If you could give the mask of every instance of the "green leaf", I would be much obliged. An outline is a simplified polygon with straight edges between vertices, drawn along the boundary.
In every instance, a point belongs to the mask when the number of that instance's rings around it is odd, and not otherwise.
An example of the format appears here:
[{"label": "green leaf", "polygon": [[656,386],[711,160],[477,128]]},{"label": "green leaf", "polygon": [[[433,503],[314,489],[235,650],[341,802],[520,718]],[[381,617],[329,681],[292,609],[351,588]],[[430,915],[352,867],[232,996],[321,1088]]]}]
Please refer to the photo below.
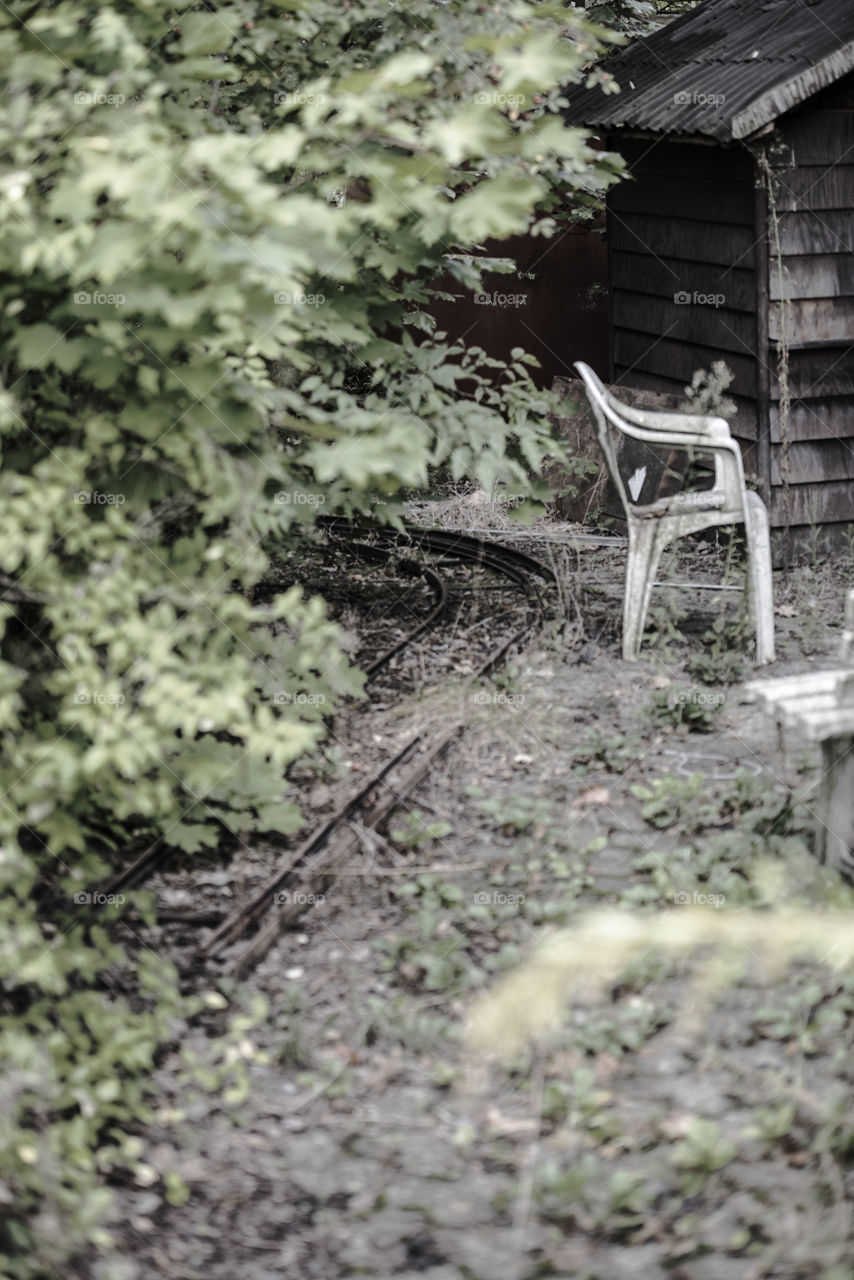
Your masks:
[{"label": "green leaf", "polygon": [[531,221],[531,206],[546,193],[545,183],[536,178],[517,178],[505,171],[495,178],[481,181],[475,189],[455,201],[448,216],[455,236],[467,241],[478,241],[489,237],[501,238],[524,230]]},{"label": "green leaf", "polygon": [[11,340],[25,369],[42,368],[56,361],[56,353],[63,340],[61,332],[49,324],[41,323],[32,326],[19,329]]},{"label": "green leaf", "polygon": [[290,835],[299,830],[303,822],[302,816],[298,807],[291,803],[280,802],[261,806],[257,812],[257,823],[259,831],[275,831],[281,834]]},{"label": "green leaf", "polygon": [[189,56],[222,52],[230,46],[234,37],[232,27],[228,19],[234,15],[224,7],[217,13],[188,12],[182,15],[180,20],[181,36],[179,48],[182,55]]},{"label": "green leaf", "polygon": [[195,853],[204,848],[216,847],[222,837],[222,829],[215,824],[179,823],[170,829],[167,835],[168,843],[186,853]]}]

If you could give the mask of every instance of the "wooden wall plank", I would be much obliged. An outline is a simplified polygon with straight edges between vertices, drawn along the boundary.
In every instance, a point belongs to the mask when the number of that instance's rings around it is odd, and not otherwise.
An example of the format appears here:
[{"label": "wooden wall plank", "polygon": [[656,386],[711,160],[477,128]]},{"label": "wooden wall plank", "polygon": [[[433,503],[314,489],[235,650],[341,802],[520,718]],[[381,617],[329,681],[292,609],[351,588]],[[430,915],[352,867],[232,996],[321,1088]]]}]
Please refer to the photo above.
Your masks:
[{"label": "wooden wall plank", "polygon": [[[657,339],[652,335],[619,329],[614,332],[614,367],[662,375],[689,384],[696,369],[708,369],[714,361],[721,358],[721,351],[664,339]],[[747,397],[756,397],[756,362],[752,357],[727,353],[726,363],[735,375],[730,389],[735,394]]]},{"label": "wooden wall plank", "polygon": [[835,164],[850,159],[854,152],[854,115],[807,111],[778,122],[778,128],[785,143],[793,149],[792,167]]},{"label": "wooden wall plank", "polygon": [[[789,492],[791,522],[792,526],[854,521],[854,484],[846,480],[815,484],[806,484],[790,487]],[[772,488],[771,510],[771,523],[778,528],[786,523],[786,505],[782,487]]]},{"label": "wooden wall plank", "polygon": [[671,141],[660,139],[653,141],[626,137],[621,133],[615,133],[608,140],[608,145],[619,152],[635,175],[646,174],[670,177],[677,175],[686,180],[703,180],[712,179],[725,183],[753,182],[753,161],[743,144],[713,146]]},{"label": "wooden wall plank", "polygon": [[[788,382],[792,400],[799,399],[815,400],[838,396],[854,396],[854,354],[835,348],[818,348],[805,351],[790,351],[789,356]],[[780,400],[776,353],[771,352],[768,359],[772,369],[771,395],[773,400]]]},{"label": "wooden wall plank", "polygon": [[781,212],[808,209],[813,210],[854,209],[854,152],[846,164],[835,164],[830,167],[804,167],[778,174],[779,187],[776,193],[776,208]]},{"label": "wooden wall plank", "polygon": [[664,211],[672,217],[700,221],[707,225],[710,221],[753,227],[753,187],[751,182],[724,182],[708,176],[687,180],[681,175],[663,175],[646,172],[642,165],[636,172],[637,181],[619,183],[609,193],[608,198],[612,208],[623,216],[633,213],[659,215]]},{"label": "wooden wall plank", "polygon": [[[621,328],[644,332],[727,352],[745,353],[751,351],[755,338],[755,322],[752,316],[702,302],[676,302],[673,298],[661,299],[615,289],[613,316],[615,325]],[[718,295],[695,294],[690,296],[701,299]]]},{"label": "wooden wall plank", "polygon": [[777,262],[772,254],[770,264],[770,286],[772,299],[779,300],[781,294],[792,299],[854,297],[854,257],[841,254],[790,256],[784,258],[782,290]]},{"label": "wooden wall plank", "polygon": [[677,258],[721,265],[725,267],[753,267],[751,253],[754,241],[751,229],[730,224],[708,225],[684,220],[635,214],[625,216],[614,212],[609,223],[610,244],[616,251],[653,253],[663,258]]},{"label": "wooden wall plank", "polygon": [[[788,450],[789,485],[829,482],[854,479],[854,437],[844,440],[831,440],[791,443]],[[771,480],[773,485],[781,485],[782,445],[771,445]]]},{"label": "wooden wall plank", "polygon": [[[843,438],[854,436],[854,395],[808,400],[795,400],[790,406],[787,435],[790,441],[814,441],[832,438]],[[778,404],[772,404],[769,412],[772,443],[780,443],[780,417]]]},{"label": "wooden wall plank", "polygon": [[[723,294],[726,300],[725,305],[730,310],[752,313],[755,305],[753,268],[735,269],[683,260],[656,257],[648,253],[630,253],[613,250],[609,260],[609,281],[611,288],[646,294],[672,300],[676,293],[682,291],[704,294]],[[815,258],[797,261],[816,262]]]},{"label": "wooden wall plank", "polygon": [[[854,252],[854,207],[849,210],[827,210],[819,212],[797,211],[782,214],[779,219],[781,250],[784,255],[847,254]],[[773,253],[772,249],[772,272],[773,268]]]},{"label": "wooden wall plank", "polygon": [[[786,304],[785,326],[787,330],[789,343],[793,347],[805,344],[830,343],[854,344],[854,297],[841,297],[791,301]],[[773,343],[781,340],[784,324],[781,302],[769,304],[769,337]]]}]

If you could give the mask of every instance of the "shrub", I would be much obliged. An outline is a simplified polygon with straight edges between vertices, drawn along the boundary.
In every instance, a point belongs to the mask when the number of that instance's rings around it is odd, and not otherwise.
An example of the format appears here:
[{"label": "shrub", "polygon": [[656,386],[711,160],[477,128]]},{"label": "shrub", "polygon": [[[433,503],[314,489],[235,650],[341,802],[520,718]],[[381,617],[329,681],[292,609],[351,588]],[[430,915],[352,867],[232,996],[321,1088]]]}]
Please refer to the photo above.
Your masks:
[{"label": "shrub", "polygon": [[535,493],[530,477],[550,448],[546,397],[535,390],[523,351],[506,368],[436,334],[424,306],[439,274],[477,290],[482,270],[512,267],[477,255],[482,240],[528,229],[548,236],[564,190],[593,201],[619,167],[562,124],[560,90],[598,50],[596,32],[577,14],[548,3],[476,8],[453,0],[449,5],[236,0],[213,9],[149,0],[35,6],[12,0],[0,13],[5,90],[0,119],[5,160],[0,177],[0,378],[0,760],[2,861],[0,1035],[6,1054],[0,1181],[4,1275],[61,1274],[63,1255],[97,1236],[102,1174],[121,1145],[123,1125],[141,1115],[143,1084],[172,1004],[168,972],[139,973],[159,995],[134,1010],[104,992],[107,972],[126,962],[108,927],[120,905],[74,904],[120,859],[130,837],[158,838],[188,853],[217,846],[233,832],[292,832],[301,819],[282,779],[286,765],[316,746],[336,699],[360,689],[320,601],[263,582],[277,549],[298,544],[319,513],[377,512],[394,520],[401,488],[423,484],[430,468]]}]

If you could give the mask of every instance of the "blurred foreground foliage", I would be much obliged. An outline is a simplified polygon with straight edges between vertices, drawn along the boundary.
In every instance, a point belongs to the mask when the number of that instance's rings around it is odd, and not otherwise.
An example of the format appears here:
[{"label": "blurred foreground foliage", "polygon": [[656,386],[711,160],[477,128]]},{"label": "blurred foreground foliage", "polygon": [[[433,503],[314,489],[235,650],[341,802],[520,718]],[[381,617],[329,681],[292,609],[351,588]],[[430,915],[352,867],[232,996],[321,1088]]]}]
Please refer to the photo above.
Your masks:
[{"label": "blurred foreground foliage", "polygon": [[19,1280],[63,1273],[63,1260],[100,1236],[105,1176],[141,1117],[146,1076],[185,1007],[169,969],[145,954],[129,963],[110,926],[123,904],[75,903],[118,864],[127,841],[160,839],[187,853],[219,847],[230,833],[292,833],[301,819],[282,779],[284,768],[317,745],[335,700],[360,689],[321,601],[265,585],[274,555],[307,539],[318,513],[399,515],[401,490],[424,485],[432,471],[536,494],[534,474],[549,451],[548,398],[534,388],[523,351],[505,368],[436,334],[425,306],[440,275],[477,291],[483,271],[513,267],[479,255],[481,242],[526,230],[548,237],[569,191],[575,204],[595,202],[621,166],[562,124],[560,87],[587,74],[605,38],[577,11],[544,2],[491,5],[283,0],[198,7],[158,1],[8,3],[0,13],[3,76],[0,271],[0,837],[0,1040],[5,1067],[0,1112],[0,1271]]}]

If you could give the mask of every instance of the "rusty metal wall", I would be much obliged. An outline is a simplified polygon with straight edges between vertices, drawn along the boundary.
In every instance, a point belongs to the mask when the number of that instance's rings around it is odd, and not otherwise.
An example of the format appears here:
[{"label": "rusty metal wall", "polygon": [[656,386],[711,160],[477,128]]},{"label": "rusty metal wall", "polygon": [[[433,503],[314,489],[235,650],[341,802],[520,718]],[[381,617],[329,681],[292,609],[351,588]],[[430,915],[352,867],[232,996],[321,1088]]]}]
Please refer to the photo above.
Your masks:
[{"label": "rusty metal wall", "polygon": [[453,339],[463,338],[468,346],[481,346],[490,356],[507,360],[513,347],[522,347],[538,358],[542,368],[531,372],[538,385],[548,389],[556,376],[574,376],[573,361],[584,360],[603,378],[608,379],[608,313],[607,248],[601,231],[561,231],[551,239],[526,235],[484,245],[487,255],[515,258],[518,270],[513,275],[485,274],[483,294],[474,295],[455,281],[444,280],[439,287],[458,296],[454,302],[435,301],[428,310],[437,318],[437,326]]}]

